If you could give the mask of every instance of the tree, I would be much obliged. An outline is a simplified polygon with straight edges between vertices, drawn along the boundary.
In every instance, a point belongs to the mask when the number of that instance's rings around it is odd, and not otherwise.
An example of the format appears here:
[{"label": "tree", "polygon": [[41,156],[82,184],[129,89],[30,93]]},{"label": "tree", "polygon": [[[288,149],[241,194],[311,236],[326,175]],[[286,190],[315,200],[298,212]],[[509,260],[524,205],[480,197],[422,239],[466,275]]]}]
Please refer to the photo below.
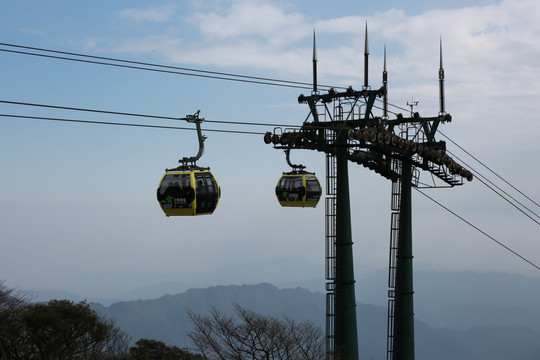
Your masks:
[{"label": "tree", "polygon": [[16,358],[11,355],[11,349],[18,347],[21,343],[17,319],[27,302],[27,298],[22,294],[14,289],[9,288],[5,285],[4,281],[0,281],[0,359],[7,359]]},{"label": "tree", "polygon": [[136,346],[130,348],[129,355],[129,359],[134,360],[203,360],[202,356],[198,354],[193,354],[186,350],[181,349],[175,346],[170,347],[161,341],[145,339],[141,339],[137,341]]},{"label": "tree", "polygon": [[0,283],[0,359],[84,359],[95,360],[119,358],[127,353],[129,342],[128,336],[110,320],[101,319],[85,302],[76,303],[66,300],[52,300],[47,303],[38,303],[30,304],[23,300],[17,301],[12,292]]},{"label": "tree", "polygon": [[203,354],[204,358],[209,360],[220,359],[251,360],[255,359],[312,360],[318,360],[323,359],[325,354],[324,337],[322,331],[311,322],[305,321],[298,323],[289,318],[281,320],[271,316],[265,316],[235,305],[234,310],[235,316],[227,316],[214,308],[208,315],[200,315],[188,310],[188,315],[194,326],[194,330],[187,333],[197,350]]},{"label": "tree", "polygon": [[27,303],[27,299],[25,295],[19,292],[14,289],[9,288],[5,285],[4,281],[0,281],[0,311],[10,309],[20,308]]}]

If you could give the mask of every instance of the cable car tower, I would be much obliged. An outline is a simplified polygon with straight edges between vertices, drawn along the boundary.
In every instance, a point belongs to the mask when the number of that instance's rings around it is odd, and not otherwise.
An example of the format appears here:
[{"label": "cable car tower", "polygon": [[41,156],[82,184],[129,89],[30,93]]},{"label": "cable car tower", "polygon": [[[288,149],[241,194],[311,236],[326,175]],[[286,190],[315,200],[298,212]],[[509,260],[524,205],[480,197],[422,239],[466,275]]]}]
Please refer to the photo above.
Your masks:
[{"label": "cable car tower", "polygon": [[[358,349],[355,290],[348,171],[348,163],[353,162],[371,170],[392,182],[392,205],[390,247],[387,360],[414,360],[414,326],[412,252],[412,221],[411,188],[420,186],[418,180],[422,170],[431,174],[432,184],[423,187],[451,187],[463,184],[463,179],[472,180],[472,173],[454,161],[446,152],[446,142],[436,140],[437,126],[451,121],[451,116],[444,110],[444,71],[442,67],[442,44],[439,74],[440,111],[436,117],[422,117],[416,111],[407,116],[398,113],[392,120],[388,116],[386,53],[385,47],[382,88],[374,90],[369,86],[368,77],[369,50],[366,24],[364,62],[364,85],[360,91],[350,87],[341,91],[331,88],[326,94],[317,90],[317,58],[314,33],[313,42],[313,90],[310,95],[299,95],[298,102],[309,106],[310,112],[300,129],[282,132],[266,133],[264,140],[278,149],[306,149],[324,152],[326,156],[326,181],[325,225],[326,231],[325,264],[327,300],[326,329],[326,360],[341,359],[358,360]],[[374,112],[376,101],[382,102],[382,116],[376,116]]]}]

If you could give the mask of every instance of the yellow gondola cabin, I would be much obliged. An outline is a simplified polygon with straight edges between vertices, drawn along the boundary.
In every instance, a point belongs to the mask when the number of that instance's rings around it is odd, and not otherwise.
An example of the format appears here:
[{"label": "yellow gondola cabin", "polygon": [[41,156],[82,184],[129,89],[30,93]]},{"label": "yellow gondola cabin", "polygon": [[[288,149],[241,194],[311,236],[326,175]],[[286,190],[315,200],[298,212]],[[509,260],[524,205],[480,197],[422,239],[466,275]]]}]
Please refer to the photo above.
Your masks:
[{"label": "yellow gondola cabin", "polygon": [[212,214],[216,208],[218,204],[220,196],[220,188],[213,174],[209,171],[167,171],[161,179],[157,192],[157,199],[162,209],[167,216],[191,216]]},{"label": "yellow gondola cabin", "polygon": [[276,187],[276,195],[279,203],[284,207],[316,207],[322,192],[321,186],[315,174],[303,172],[294,172],[292,173],[284,173],[281,178],[280,178]]}]

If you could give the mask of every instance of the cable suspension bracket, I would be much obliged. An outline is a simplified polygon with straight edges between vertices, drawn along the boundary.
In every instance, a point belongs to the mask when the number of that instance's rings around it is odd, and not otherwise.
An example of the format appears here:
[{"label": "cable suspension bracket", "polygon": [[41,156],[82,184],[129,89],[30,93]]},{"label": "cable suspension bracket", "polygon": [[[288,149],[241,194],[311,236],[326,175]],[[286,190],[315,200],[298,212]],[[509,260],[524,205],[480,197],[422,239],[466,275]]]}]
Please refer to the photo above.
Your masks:
[{"label": "cable suspension bracket", "polygon": [[290,153],[291,147],[288,148],[284,150],[286,155],[286,160],[288,164],[292,169],[292,171],[284,174],[292,175],[303,174],[308,174],[307,170],[306,172],[305,169],[307,167],[301,164],[293,164],[290,159]]},{"label": "cable suspension bracket", "polygon": [[198,152],[195,156],[189,157],[184,157],[178,161],[181,165],[175,168],[171,169],[166,169],[166,171],[181,171],[204,170],[209,170],[209,167],[201,167],[196,165],[196,162],[200,159],[204,152],[204,142],[207,137],[202,134],[201,124],[204,120],[204,118],[199,117],[200,111],[201,110],[197,110],[193,115],[188,115],[184,118],[180,118],[179,120],[185,120],[190,123],[195,123],[198,139],[199,148]]}]

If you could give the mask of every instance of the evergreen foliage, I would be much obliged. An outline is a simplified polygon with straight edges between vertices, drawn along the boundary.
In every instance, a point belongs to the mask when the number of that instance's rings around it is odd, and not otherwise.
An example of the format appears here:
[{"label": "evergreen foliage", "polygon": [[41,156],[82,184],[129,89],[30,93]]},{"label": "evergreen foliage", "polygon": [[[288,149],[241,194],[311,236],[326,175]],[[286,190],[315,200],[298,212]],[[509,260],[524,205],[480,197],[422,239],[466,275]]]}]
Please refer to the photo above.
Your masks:
[{"label": "evergreen foliage", "polygon": [[127,353],[130,337],[111,321],[99,317],[84,301],[77,303],[67,300],[52,300],[46,303],[29,303],[23,298],[16,295],[12,289],[8,289],[0,282],[0,359],[4,360],[58,359],[112,360],[119,359]]}]

